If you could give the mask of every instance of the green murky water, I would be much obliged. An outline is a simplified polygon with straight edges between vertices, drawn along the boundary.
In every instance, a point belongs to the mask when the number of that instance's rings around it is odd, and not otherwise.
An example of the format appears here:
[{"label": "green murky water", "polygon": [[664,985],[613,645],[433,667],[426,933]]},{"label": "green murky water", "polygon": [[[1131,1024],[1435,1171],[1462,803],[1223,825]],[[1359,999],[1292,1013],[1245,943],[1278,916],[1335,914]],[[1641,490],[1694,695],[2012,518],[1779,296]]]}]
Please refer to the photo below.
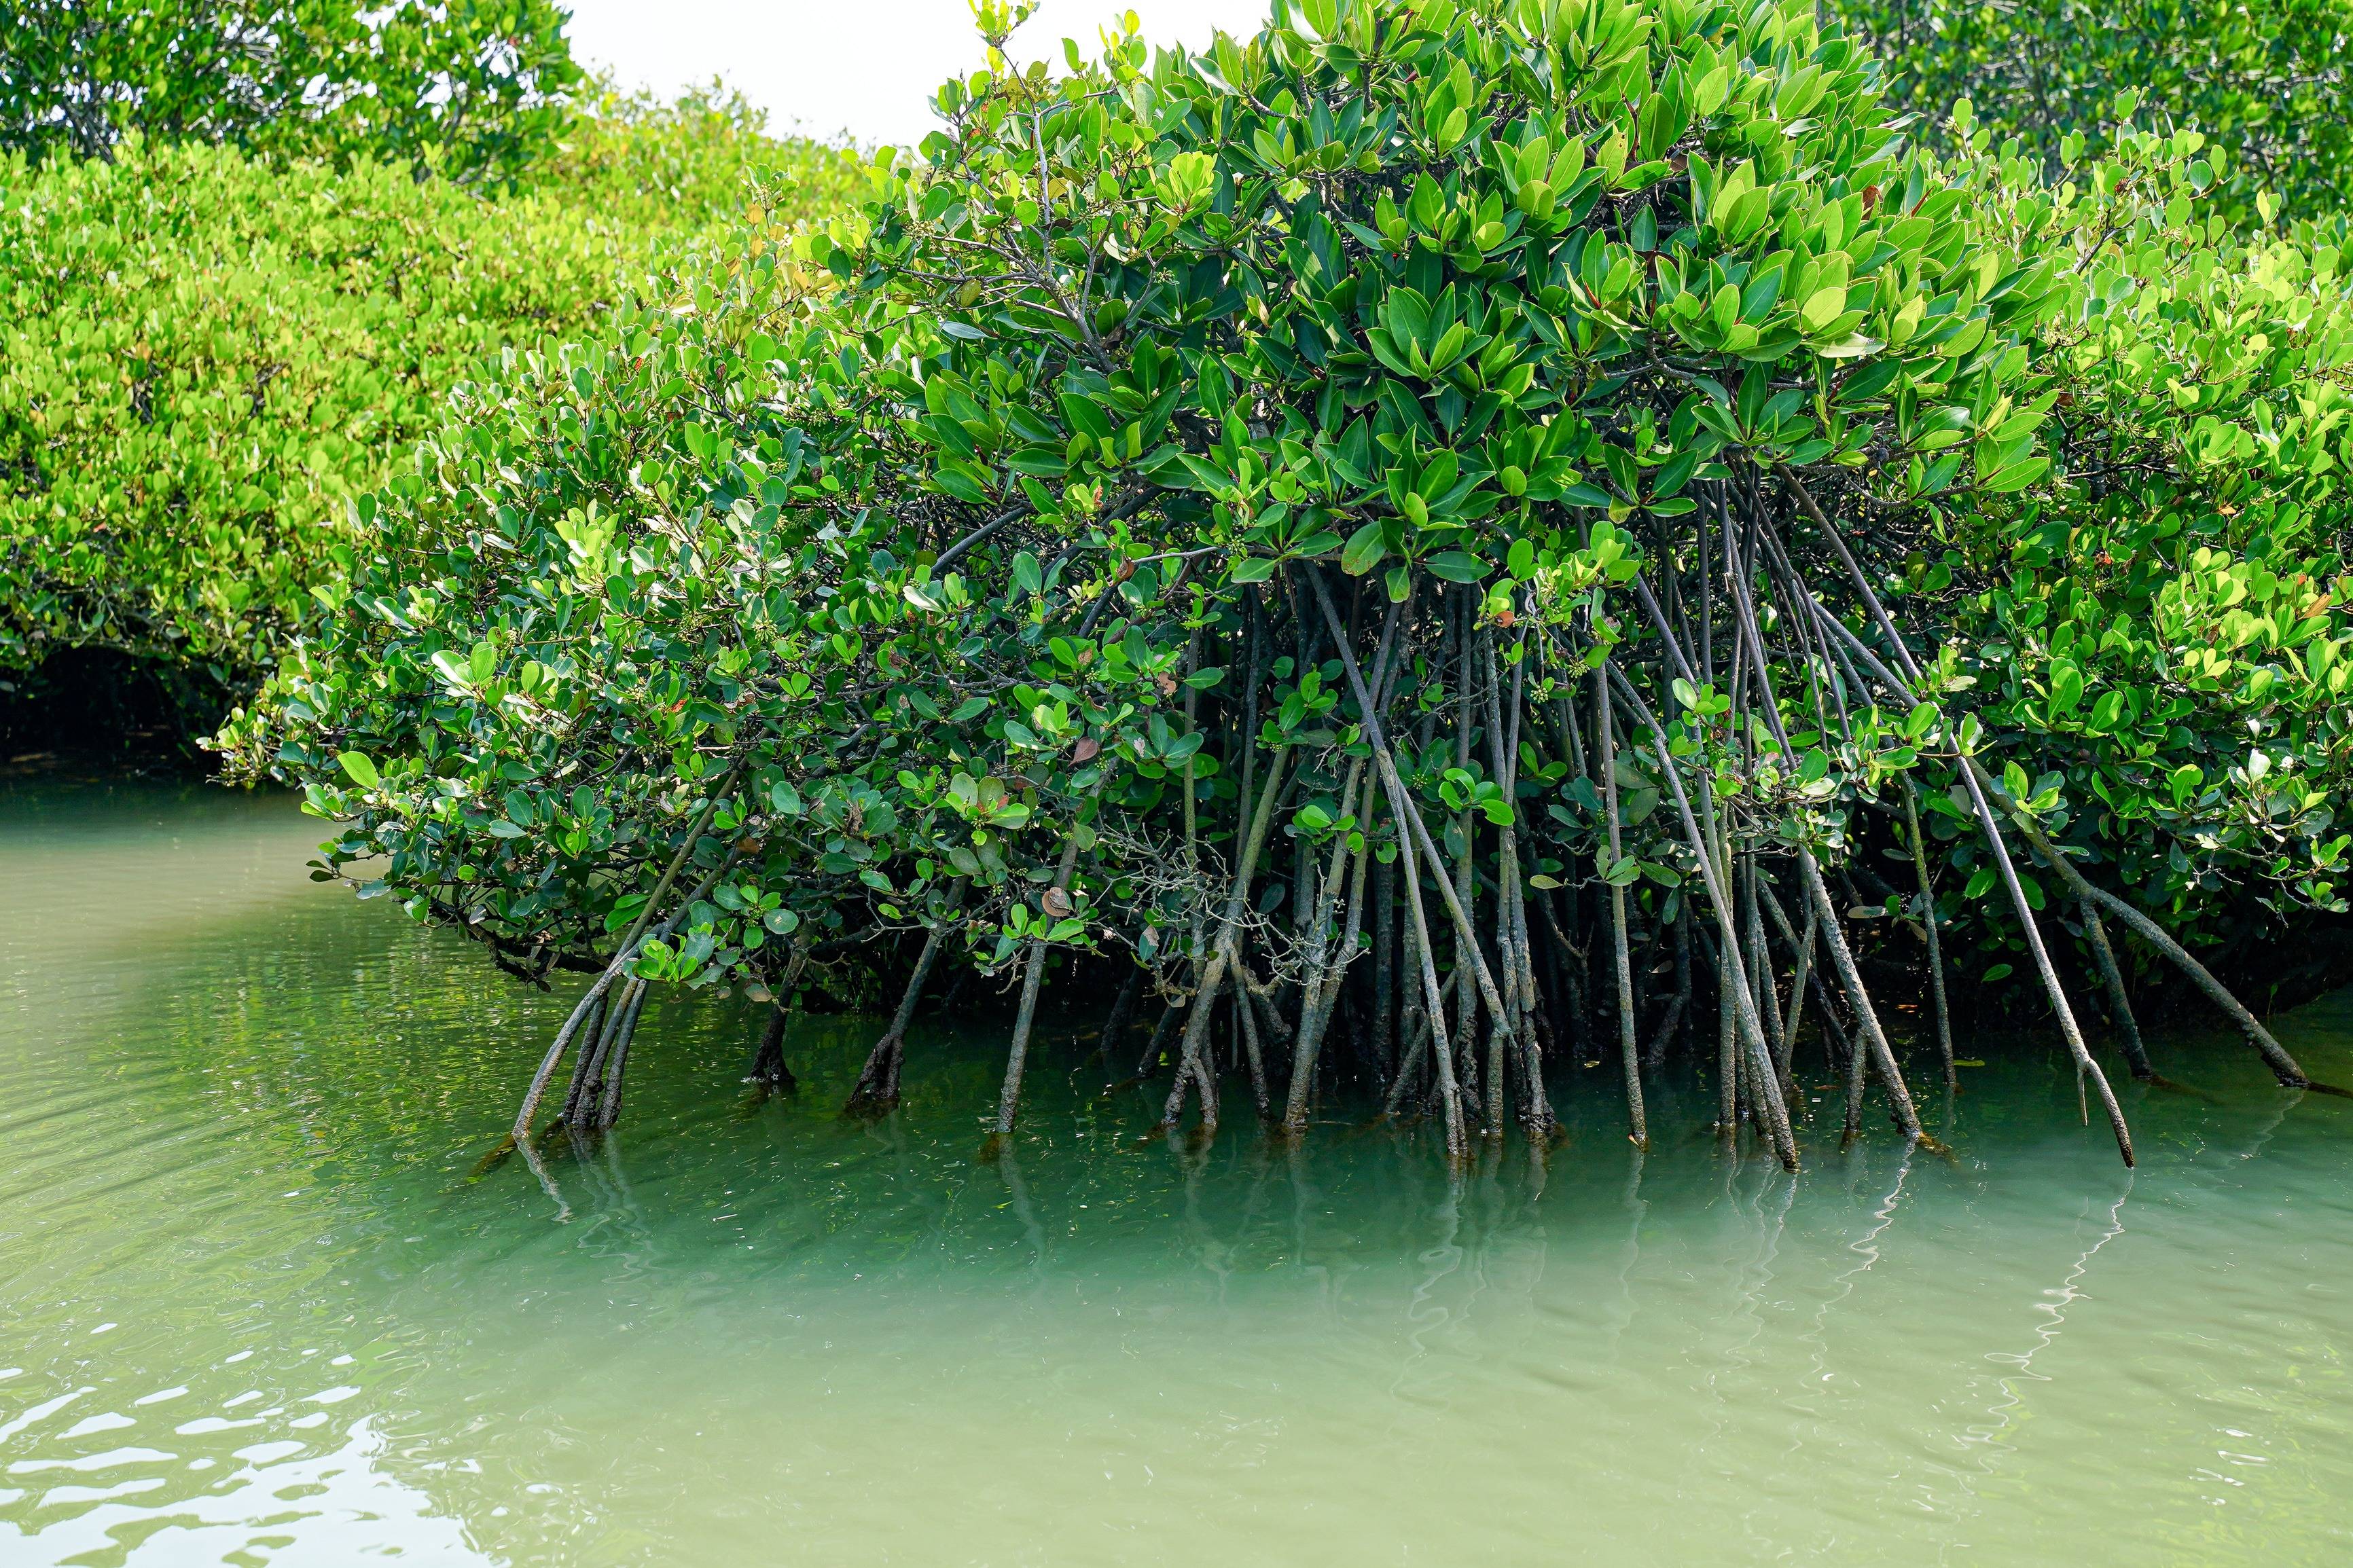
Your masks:
[{"label": "green murky water", "polygon": [[[279,800],[22,787],[0,799],[0,1563],[2320,1563],[2353,1561],[2353,1107],[2284,1094],[2220,1037],[2160,1040],[2160,1067],[2206,1096],[2127,1091],[2145,1163],[2127,1174],[2050,1053],[1994,1047],[1945,1121],[1956,1158],[1906,1157],[1883,1131],[1849,1155],[1815,1150],[1797,1180],[1688,1139],[1638,1163],[1618,1135],[1603,1075],[1559,1088],[1574,1138],[1541,1172],[1517,1150],[1451,1184],[1427,1147],[1335,1124],[1287,1156],[1237,1128],[1198,1159],[1135,1142],[1146,1103],[1096,1100],[1044,1069],[1009,1165],[973,1162],[997,1069],[995,1033],[918,1032],[903,1114],[872,1128],[834,1118],[872,1023],[818,1022],[792,1039],[800,1099],[752,1108],[737,1083],[752,1023],[726,1003],[659,1011],[641,1036],[625,1124],[605,1145],[474,1178],[562,1005],[505,983],[462,946],[303,878],[312,829]],[[2338,998],[2284,1021],[2279,1032],[2316,1073],[2353,1079],[2353,1004]],[[1694,1126],[1706,1111],[1662,1090],[1656,1121]]]}]

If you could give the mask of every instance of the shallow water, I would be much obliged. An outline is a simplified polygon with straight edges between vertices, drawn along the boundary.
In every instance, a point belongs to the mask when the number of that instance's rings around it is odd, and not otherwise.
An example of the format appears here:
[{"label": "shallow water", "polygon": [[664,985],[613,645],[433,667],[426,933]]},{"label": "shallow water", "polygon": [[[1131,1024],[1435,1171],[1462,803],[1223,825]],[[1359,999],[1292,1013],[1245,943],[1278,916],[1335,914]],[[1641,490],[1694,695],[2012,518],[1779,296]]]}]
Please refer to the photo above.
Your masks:
[{"label": "shallow water", "polygon": [[[2144,1163],[2126,1173],[2050,1050],[1991,1045],[1944,1121],[1955,1157],[1906,1154],[1883,1128],[1846,1156],[1816,1147],[1797,1179],[1686,1137],[1639,1162],[1614,1129],[1613,1079],[1570,1071],[1556,1089],[1573,1138],[1540,1170],[1517,1147],[1453,1184],[1425,1144],[1334,1122],[1289,1156],[1237,1127],[1198,1157],[1134,1138],[1153,1114],[1145,1099],[1098,1100],[1067,1030],[1049,1040],[1012,1160],[975,1162],[998,1068],[997,1029],[916,1031],[905,1110],[873,1128],[835,1117],[873,1022],[813,1021],[788,1042],[803,1093],[754,1106],[737,1082],[754,1022],[740,1003],[660,1008],[642,1031],[623,1126],[602,1144],[476,1175],[564,1005],[506,982],[463,944],[303,877],[316,829],[283,802],[188,792],[17,787],[0,798],[0,1563],[347,1563],[980,1564],[1843,1562],[2343,1563],[2353,1549],[2353,1105],[2284,1093],[2220,1033],[2158,1039],[2159,1068],[2203,1095],[2125,1090]],[[2315,1074],[2353,1079],[2353,1000],[2338,997],[2279,1022]],[[1696,1126],[1706,1108],[1660,1088],[1655,1121]]]}]

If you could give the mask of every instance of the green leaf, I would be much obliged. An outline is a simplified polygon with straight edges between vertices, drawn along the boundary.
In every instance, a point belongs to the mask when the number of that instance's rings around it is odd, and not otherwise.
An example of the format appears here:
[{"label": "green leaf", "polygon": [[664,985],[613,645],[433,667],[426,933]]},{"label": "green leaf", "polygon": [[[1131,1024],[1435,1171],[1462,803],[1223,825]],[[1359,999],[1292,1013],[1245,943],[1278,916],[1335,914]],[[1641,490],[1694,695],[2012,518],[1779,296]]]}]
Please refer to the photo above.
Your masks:
[{"label": "green leaf", "polygon": [[2022,489],[2039,479],[2051,465],[2048,457],[2034,457],[2013,464],[2000,470],[1985,480],[1980,488],[1993,494],[2010,493]]},{"label": "green leaf", "polygon": [[1012,574],[1018,586],[1032,598],[1042,595],[1043,582],[1041,566],[1036,555],[1029,551],[1024,550],[1016,553],[1012,563]]},{"label": "green leaf", "polygon": [[944,467],[934,474],[934,482],[941,490],[955,499],[974,505],[988,505],[991,498],[976,480],[959,469]]},{"label": "green leaf", "polygon": [[1423,563],[1432,574],[1445,580],[1460,584],[1471,584],[1480,582],[1488,574],[1489,569],[1486,564],[1469,553],[1460,551],[1446,551],[1430,558]]},{"label": "green leaf", "polygon": [[1385,527],[1380,521],[1364,524],[1352,535],[1344,550],[1341,563],[1343,571],[1349,575],[1361,576],[1371,571],[1388,552]]},{"label": "green leaf", "polygon": [[375,789],[381,783],[379,773],[372,760],[363,753],[352,750],[339,753],[338,761],[344,773],[355,783],[367,789]]},{"label": "green leaf", "polygon": [[2063,664],[2056,668],[2052,681],[2049,709],[2053,719],[2073,711],[2083,697],[2084,684],[2082,674],[2074,666]]}]

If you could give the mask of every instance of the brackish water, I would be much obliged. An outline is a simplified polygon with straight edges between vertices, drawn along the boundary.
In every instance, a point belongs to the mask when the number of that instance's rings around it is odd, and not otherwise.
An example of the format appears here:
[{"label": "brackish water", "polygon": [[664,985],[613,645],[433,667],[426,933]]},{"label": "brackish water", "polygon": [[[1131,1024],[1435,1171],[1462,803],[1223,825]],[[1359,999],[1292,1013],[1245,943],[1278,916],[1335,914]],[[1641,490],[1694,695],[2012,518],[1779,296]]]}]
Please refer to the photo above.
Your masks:
[{"label": "brackish water", "polygon": [[[2159,1068],[2202,1094],[2125,1089],[2144,1164],[2126,1173],[2047,1042],[1978,1043],[1958,1101],[1937,1110],[1955,1157],[1906,1152],[1882,1123],[1850,1154],[1815,1145],[1797,1179],[1685,1135],[1639,1161],[1617,1132],[1614,1079],[1569,1068],[1556,1089],[1573,1137],[1540,1169],[1517,1144],[1453,1184],[1426,1143],[1335,1121],[1287,1155],[1238,1125],[1199,1154],[1139,1140],[1151,1102],[1102,1098],[1067,1026],[1046,1038],[1013,1159],[975,1161],[999,1065],[999,1026],[927,1023],[912,1040],[907,1108],[874,1127],[836,1118],[874,1021],[814,1020],[788,1042],[803,1092],[755,1106],[738,1082],[755,1023],[744,1004],[669,1005],[649,1015],[616,1136],[476,1177],[565,1001],[525,993],[459,942],[303,875],[318,830],[281,799],[21,785],[0,796],[0,1563],[961,1564],[1763,1563],[2340,1563],[2353,1559],[2353,1105],[2282,1092],[2220,1031],[2158,1038]],[[2353,1081],[2353,1003],[2337,997],[2277,1025],[2316,1075]],[[1707,1109],[1660,1087],[1653,1125],[1695,1127]]]}]

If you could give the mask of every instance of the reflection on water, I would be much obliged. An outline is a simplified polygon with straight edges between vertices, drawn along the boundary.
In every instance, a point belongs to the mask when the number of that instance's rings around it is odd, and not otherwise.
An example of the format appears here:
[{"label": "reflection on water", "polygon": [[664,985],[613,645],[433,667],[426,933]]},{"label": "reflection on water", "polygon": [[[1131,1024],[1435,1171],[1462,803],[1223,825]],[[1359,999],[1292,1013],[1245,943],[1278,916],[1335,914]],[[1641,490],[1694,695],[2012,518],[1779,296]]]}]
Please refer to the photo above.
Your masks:
[{"label": "reflection on water", "polygon": [[[301,876],[315,830],[278,800],[19,790],[0,819],[0,1563],[1647,1563],[1810,1561],[2338,1563],[2348,1552],[2353,1108],[2283,1093],[2222,1037],[2159,1041],[2162,1068],[2204,1094],[2130,1092],[2143,1167],[2124,1172],[2053,1051],[1994,1045],[1944,1121],[1954,1158],[1907,1151],[1882,1128],[1849,1155],[1816,1147],[1795,1179],[1692,1136],[1638,1160],[1620,1138],[1606,1076],[1561,1082],[1572,1142],[1541,1163],[1516,1144],[1450,1181],[1426,1142],[1335,1122],[1287,1151],[1235,1126],[1207,1151],[1139,1140],[1152,1100],[1090,1098],[1099,1072],[1063,1031],[1008,1159],[975,1161],[999,1063],[995,1030],[917,1032],[902,1114],[870,1127],[835,1117],[874,1024],[813,1021],[790,1042],[802,1095],[754,1104],[738,1084],[754,1023],[728,1003],[668,1007],[649,1018],[617,1135],[475,1174],[565,1003],[503,981],[460,945]],[[2283,1021],[2280,1033],[2324,1077],[2353,1076],[2353,1007],[2336,1000]],[[1661,1085],[1658,1124],[1695,1127],[1706,1110]]]}]

